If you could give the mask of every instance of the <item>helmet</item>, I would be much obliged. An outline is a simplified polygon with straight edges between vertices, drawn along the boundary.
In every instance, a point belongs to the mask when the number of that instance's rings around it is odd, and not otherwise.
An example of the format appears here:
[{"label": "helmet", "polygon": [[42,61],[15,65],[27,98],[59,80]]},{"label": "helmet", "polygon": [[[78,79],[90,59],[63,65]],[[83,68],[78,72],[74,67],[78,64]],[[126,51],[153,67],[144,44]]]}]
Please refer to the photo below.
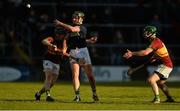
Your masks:
[{"label": "helmet", "polygon": [[157,28],[154,26],[149,26],[151,25],[147,26],[146,26],[143,31],[145,33],[146,32],[152,35],[157,33]]},{"label": "helmet", "polygon": [[75,11],[72,16],[73,18],[76,17],[80,18],[80,17],[84,19],[84,15],[85,16],[83,12],[79,11]]}]

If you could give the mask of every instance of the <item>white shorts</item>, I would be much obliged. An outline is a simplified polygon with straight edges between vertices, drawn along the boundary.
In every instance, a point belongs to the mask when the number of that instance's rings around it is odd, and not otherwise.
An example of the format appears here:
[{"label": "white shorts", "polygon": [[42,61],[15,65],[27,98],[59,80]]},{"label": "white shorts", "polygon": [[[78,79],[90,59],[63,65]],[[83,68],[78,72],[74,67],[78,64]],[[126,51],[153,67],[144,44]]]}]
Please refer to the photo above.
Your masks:
[{"label": "white shorts", "polygon": [[162,79],[163,78],[166,79],[170,76],[169,75],[171,72],[173,68],[168,67],[162,64],[161,65],[160,64],[155,72],[157,72],[163,75]]},{"label": "white shorts", "polygon": [[49,71],[50,71],[54,74],[59,75],[59,72],[60,68],[59,64],[56,64],[48,60],[43,60],[43,67],[44,71],[43,69],[44,72]]},{"label": "white shorts", "polygon": [[[85,48],[81,48],[73,49],[70,50],[70,55],[77,58],[84,58],[85,60],[85,64],[91,64],[91,61],[88,49],[87,48],[86,46]],[[76,61],[72,59],[70,62],[71,63],[75,63]]]}]

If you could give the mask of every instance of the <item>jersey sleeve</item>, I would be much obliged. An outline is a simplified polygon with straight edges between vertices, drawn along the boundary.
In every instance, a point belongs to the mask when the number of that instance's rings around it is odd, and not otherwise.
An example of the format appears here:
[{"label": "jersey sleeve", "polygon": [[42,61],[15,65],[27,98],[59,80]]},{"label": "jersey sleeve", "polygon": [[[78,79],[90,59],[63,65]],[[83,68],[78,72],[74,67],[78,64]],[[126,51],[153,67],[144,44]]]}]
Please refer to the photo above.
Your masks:
[{"label": "jersey sleeve", "polygon": [[157,50],[159,47],[161,43],[159,40],[154,40],[149,46],[149,48],[152,48],[153,50]]}]

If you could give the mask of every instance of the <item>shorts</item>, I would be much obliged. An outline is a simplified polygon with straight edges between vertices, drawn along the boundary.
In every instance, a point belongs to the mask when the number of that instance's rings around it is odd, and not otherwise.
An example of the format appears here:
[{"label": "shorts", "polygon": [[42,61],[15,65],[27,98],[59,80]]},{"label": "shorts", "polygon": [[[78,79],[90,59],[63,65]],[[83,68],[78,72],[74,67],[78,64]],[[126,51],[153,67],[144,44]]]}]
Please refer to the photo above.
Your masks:
[{"label": "shorts", "polygon": [[54,74],[59,75],[60,65],[58,64],[56,64],[48,60],[43,60],[43,70],[44,72],[49,71],[50,71]]},{"label": "shorts", "polygon": [[162,80],[166,80],[169,76],[169,75],[171,72],[173,68],[168,67],[162,64],[158,66],[157,70],[155,70],[155,74],[156,72],[157,74],[160,78]]},{"label": "shorts", "polygon": [[[70,50],[70,55],[77,58],[84,58],[85,60],[85,64],[91,64],[91,61],[88,49],[87,48],[86,46],[85,48],[81,48],[73,49]],[[71,59],[70,63],[76,63],[76,61],[72,59]]]}]

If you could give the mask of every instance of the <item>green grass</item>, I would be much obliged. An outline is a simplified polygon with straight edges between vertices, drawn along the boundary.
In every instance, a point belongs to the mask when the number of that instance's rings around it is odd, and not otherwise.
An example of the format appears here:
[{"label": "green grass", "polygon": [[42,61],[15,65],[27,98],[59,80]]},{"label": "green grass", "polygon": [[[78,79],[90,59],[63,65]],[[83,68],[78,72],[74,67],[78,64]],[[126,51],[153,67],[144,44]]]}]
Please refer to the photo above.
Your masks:
[{"label": "green grass", "polygon": [[[42,99],[40,102],[34,101],[34,93],[43,85],[42,83],[12,82],[11,83],[7,82],[1,82],[0,85],[0,109],[3,110],[59,110],[122,110],[120,109],[127,110],[180,110],[180,88],[179,83],[172,83],[168,84],[171,92],[174,97],[176,101],[175,103],[167,103],[153,104],[150,102],[153,98],[153,95],[150,86],[145,82],[133,82],[111,83],[102,83],[97,84],[97,88],[100,100],[100,102],[94,103],[91,97],[91,90],[89,85],[87,84],[81,84],[81,97],[82,101],[80,102],[74,102],[71,100],[75,97],[74,96],[72,85],[71,83],[57,82],[57,83],[53,88],[51,91],[51,95],[57,100],[54,102],[47,102],[45,101],[45,97],[43,94]],[[162,101],[166,99],[164,95],[160,91],[160,96]]]}]

